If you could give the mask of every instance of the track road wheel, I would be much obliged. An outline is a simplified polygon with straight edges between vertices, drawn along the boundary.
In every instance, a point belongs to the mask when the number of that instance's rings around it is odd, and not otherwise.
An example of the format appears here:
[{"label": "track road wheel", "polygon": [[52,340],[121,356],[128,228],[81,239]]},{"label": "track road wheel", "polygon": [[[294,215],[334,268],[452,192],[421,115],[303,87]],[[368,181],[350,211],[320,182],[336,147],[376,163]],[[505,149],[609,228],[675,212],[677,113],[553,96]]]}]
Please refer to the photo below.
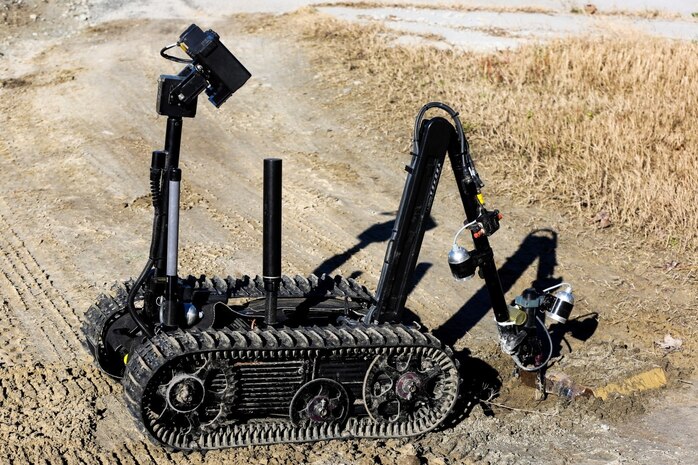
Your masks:
[{"label": "track road wheel", "polygon": [[443,352],[425,348],[418,348],[412,351],[395,354],[382,354],[375,357],[366,374],[363,387],[364,403],[369,416],[375,421],[388,423],[410,421],[420,417],[421,413],[431,411],[438,406],[445,393],[449,370],[443,363],[445,356]]},{"label": "track road wheel", "polygon": [[321,423],[332,423],[343,424],[348,415],[350,403],[346,389],[339,382],[325,378],[318,378],[303,385],[295,394],[289,406],[289,415],[293,424],[297,426],[306,426]]}]

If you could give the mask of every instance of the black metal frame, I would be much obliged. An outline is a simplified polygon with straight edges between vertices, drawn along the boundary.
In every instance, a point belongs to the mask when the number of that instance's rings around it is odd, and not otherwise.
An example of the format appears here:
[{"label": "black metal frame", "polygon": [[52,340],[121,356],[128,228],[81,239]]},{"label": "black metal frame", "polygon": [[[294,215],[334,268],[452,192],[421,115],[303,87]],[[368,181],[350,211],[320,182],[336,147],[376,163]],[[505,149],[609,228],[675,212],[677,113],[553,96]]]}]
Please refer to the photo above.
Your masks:
[{"label": "black metal frame", "polygon": [[[446,119],[439,117],[421,122],[417,137],[421,142],[414,153],[410,165],[406,166],[407,178],[392,234],[389,241],[376,294],[376,303],[366,320],[381,322],[395,322],[401,320],[406,300],[409,281],[415,270],[419,253],[447,152],[456,179],[467,222],[481,221],[491,216],[478,199],[482,184],[477,176],[465,144],[461,143],[464,137],[461,130],[459,135]],[[475,249],[475,260],[488,289],[496,320],[503,323],[509,319],[508,308],[488,238],[497,228],[490,228],[486,235],[472,232]],[[438,107],[444,109],[444,104]]]},{"label": "black metal frame", "polygon": [[[474,168],[469,153],[462,151],[461,137],[447,119],[438,117],[421,122],[418,137],[421,142],[406,169],[408,173],[395,224],[387,249],[376,294],[376,303],[365,318],[367,322],[398,322],[402,319],[409,281],[414,272],[447,152],[454,173],[467,221],[484,221],[488,213],[478,199],[481,183],[478,177],[473,176]],[[154,151],[151,166],[151,186],[154,210],[153,233],[148,264],[132,289],[134,296],[140,286],[145,285],[144,311],[140,314],[132,308],[132,316],[147,335],[153,335],[156,325],[167,327],[183,326],[181,295],[176,269],[177,231],[173,231],[173,218],[179,217],[179,198],[171,199],[171,191],[178,188],[181,177],[179,159],[183,120],[181,116],[168,116],[166,130],[164,151]],[[280,192],[281,176],[280,161],[264,160],[270,171],[264,175],[274,193],[267,200],[265,186],[265,206],[269,203],[270,212],[265,214],[265,277],[272,300],[280,278]],[[507,304],[487,235],[473,233],[475,261],[488,288],[496,320],[500,322],[508,321],[509,316]],[[270,309],[267,313],[269,324],[275,324],[276,312]],[[196,107],[196,97],[187,100],[190,107]],[[156,300],[164,296],[164,305],[158,306]],[[168,98],[167,94],[160,94],[160,98]],[[168,80],[166,76],[160,82]]]},{"label": "black metal frame", "polygon": [[[180,327],[185,325],[187,319],[183,313],[183,295],[185,290],[180,284],[177,271],[181,171],[179,164],[183,117],[193,118],[196,114],[198,96],[205,91],[213,105],[220,107],[228,97],[245,83],[251,75],[220,41],[218,35],[212,30],[204,31],[193,24],[181,34],[177,43],[163,48],[160,54],[169,60],[187,64],[178,75],[160,75],[156,107],[158,113],[167,117],[164,150],[153,152],[150,175],[151,194],[153,199],[154,217],[149,260],[129,293],[128,308],[133,319],[146,336],[152,336],[158,327]],[[187,60],[164,53],[177,45],[192,58]],[[144,306],[142,312],[138,312],[134,303],[140,288],[144,289]],[[165,298],[159,306],[159,298]]]}]

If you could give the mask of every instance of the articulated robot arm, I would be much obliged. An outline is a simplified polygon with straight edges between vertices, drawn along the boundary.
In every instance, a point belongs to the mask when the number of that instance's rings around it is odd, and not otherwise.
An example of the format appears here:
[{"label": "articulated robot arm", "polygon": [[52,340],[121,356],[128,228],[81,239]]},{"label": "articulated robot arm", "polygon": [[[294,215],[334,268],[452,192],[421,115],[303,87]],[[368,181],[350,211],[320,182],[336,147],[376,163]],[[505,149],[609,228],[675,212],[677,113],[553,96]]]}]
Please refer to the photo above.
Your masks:
[{"label": "articulated robot arm", "polygon": [[[376,302],[367,315],[366,321],[389,322],[400,321],[407,296],[407,286],[414,272],[434,198],[447,152],[453,168],[466,218],[463,226],[457,233],[448,258],[453,276],[459,280],[469,279],[478,271],[488,290],[494,314],[499,329],[501,348],[513,358],[518,368],[525,371],[537,371],[545,367],[552,351],[552,344],[544,322],[546,314],[554,320],[564,323],[571,312],[574,301],[570,287],[553,295],[550,288],[541,292],[529,288],[509,305],[504,294],[488,238],[498,230],[501,216],[498,210],[489,211],[484,207],[480,190],[483,185],[475,169],[457,112],[442,103],[431,103],[422,108],[416,120],[412,161],[406,168],[407,178],[396,220],[388,246],[376,294]],[[455,127],[444,118],[422,119],[429,108],[438,108],[447,112],[455,122]],[[458,235],[469,229],[475,248],[469,251],[458,245]],[[539,328],[548,338],[539,337]]]}]

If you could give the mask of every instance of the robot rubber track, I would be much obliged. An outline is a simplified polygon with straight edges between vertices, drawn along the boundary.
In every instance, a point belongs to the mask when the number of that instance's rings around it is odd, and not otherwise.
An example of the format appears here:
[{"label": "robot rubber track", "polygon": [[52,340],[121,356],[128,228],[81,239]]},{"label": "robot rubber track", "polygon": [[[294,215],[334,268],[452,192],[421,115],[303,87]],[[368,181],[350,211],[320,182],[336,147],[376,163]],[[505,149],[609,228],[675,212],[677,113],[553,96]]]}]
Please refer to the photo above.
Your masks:
[{"label": "robot rubber track", "polygon": [[[430,431],[441,423],[452,410],[458,395],[459,375],[450,351],[431,335],[404,325],[370,325],[256,329],[244,331],[210,329],[161,333],[139,347],[128,362],[123,382],[126,402],[138,425],[155,441],[179,450],[214,449],[250,445],[313,441],[340,438],[384,438],[414,436]],[[307,414],[314,404],[326,397],[330,413]],[[411,389],[403,387],[411,380],[415,380]]]}]

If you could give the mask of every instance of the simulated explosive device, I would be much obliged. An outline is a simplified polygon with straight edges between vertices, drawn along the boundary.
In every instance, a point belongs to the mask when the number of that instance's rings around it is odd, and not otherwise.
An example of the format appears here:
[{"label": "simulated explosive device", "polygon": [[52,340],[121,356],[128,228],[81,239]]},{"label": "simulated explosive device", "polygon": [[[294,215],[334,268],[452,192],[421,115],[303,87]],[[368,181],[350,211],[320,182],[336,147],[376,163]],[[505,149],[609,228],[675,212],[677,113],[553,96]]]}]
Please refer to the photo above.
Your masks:
[{"label": "simulated explosive device", "polygon": [[[87,345],[99,367],[109,376],[122,380],[126,404],[136,422],[149,438],[170,448],[188,450],[347,438],[381,438],[413,436],[435,429],[454,411],[462,377],[451,349],[419,326],[403,323],[403,310],[447,153],[453,170],[466,218],[447,257],[455,279],[467,279],[479,273],[489,292],[503,350],[513,358],[518,370],[538,371],[546,366],[553,348],[544,322],[546,314],[563,323],[575,303],[570,286],[540,292],[530,288],[507,305],[488,238],[499,229],[501,213],[485,209],[480,192],[482,188],[457,112],[440,102],[424,105],[415,121],[411,162],[375,295],[352,279],[335,276],[283,277],[281,267],[281,159],[264,159],[263,273],[261,277],[183,277],[178,275],[178,245],[181,171],[179,157],[183,118],[195,117],[198,95],[205,91],[213,105],[220,107],[251,75],[223,44],[215,32],[192,25],[171,45],[160,51],[163,57],[186,64],[180,74],[160,76],[156,111],[167,118],[164,149],[152,152],[150,182],[154,212],[150,255],[138,278],[115,287],[112,295],[102,294],[86,313],[84,329]],[[469,231],[475,245],[471,251],[458,244],[460,234]],[[424,118],[429,109],[443,110],[450,118]],[[190,58],[177,58],[167,51],[178,45]]]}]

